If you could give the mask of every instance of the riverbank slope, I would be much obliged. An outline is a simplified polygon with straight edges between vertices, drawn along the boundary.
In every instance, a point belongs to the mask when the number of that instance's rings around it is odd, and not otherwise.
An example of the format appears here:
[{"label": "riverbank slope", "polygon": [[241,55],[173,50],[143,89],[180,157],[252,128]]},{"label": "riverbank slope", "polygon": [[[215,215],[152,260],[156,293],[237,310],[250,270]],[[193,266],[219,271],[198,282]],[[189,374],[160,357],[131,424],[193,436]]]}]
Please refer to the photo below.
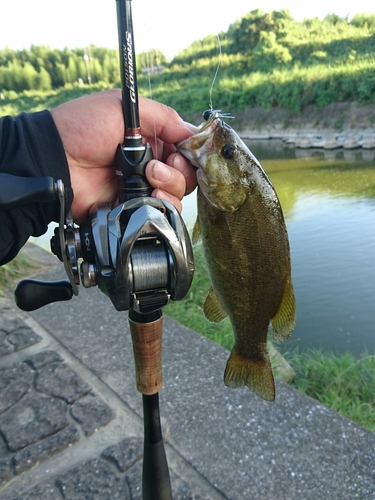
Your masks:
[{"label": "riverbank slope", "polygon": [[[229,122],[243,138],[252,139],[266,139],[277,138],[292,142],[298,147],[323,147],[328,144],[328,139],[332,147],[366,147],[375,148],[375,104],[362,105],[356,102],[341,102],[322,106],[310,105],[303,107],[299,114],[289,109],[274,107],[267,111],[259,106],[236,111],[230,110],[223,110],[232,112],[235,118]],[[185,117],[194,123],[199,123],[202,119],[198,114]],[[303,137],[306,145],[300,144]],[[336,143],[331,141],[335,139]]]}]

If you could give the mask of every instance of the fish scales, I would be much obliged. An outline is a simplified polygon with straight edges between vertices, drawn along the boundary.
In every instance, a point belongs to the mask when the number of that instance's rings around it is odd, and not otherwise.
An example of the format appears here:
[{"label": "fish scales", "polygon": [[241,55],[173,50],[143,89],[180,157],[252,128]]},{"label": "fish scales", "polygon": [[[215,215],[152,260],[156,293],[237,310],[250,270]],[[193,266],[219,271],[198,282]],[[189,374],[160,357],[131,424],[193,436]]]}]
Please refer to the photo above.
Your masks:
[{"label": "fish scales", "polygon": [[201,236],[207,268],[212,285],[204,306],[205,316],[212,321],[219,322],[228,314],[233,328],[235,341],[224,375],[225,384],[232,388],[247,386],[259,396],[271,402],[275,397],[275,388],[271,365],[267,349],[268,326],[272,320],[274,338],[278,340],[288,338],[295,324],[295,303],[292,283],[289,245],[286,227],[280,204],[273,186],[259,163],[234,131],[221,119],[220,115],[213,113],[209,120],[201,126],[197,134],[177,145],[178,149],[198,168],[198,216],[193,235],[193,242]]}]

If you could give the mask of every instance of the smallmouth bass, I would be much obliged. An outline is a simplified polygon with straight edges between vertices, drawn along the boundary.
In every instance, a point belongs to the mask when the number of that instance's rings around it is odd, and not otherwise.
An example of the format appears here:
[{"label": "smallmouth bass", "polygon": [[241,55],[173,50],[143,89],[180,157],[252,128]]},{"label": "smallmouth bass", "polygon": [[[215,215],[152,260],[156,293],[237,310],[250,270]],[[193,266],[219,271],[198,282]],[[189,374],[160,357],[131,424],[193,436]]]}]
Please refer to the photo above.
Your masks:
[{"label": "smallmouth bass", "polygon": [[272,323],[273,337],[277,340],[285,340],[290,336],[295,324],[295,300],[292,282],[289,243],[283,213],[276,193],[268,177],[257,160],[232,128],[225,123],[218,112],[212,111],[207,120],[200,126],[198,133],[176,145],[177,149],[197,167],[198,192],[197,196],[198,216],[193,232],[193,245],[202,239],[206,264],[212,285],[204,304],[204,314],[209,321],[218,323],[228,315],[234,332],[234,345],[225,369],[224,382],[230,388],[246,386],[261,398],[270,401],[275,400],[275,384],[267,344],[268,326]]}]

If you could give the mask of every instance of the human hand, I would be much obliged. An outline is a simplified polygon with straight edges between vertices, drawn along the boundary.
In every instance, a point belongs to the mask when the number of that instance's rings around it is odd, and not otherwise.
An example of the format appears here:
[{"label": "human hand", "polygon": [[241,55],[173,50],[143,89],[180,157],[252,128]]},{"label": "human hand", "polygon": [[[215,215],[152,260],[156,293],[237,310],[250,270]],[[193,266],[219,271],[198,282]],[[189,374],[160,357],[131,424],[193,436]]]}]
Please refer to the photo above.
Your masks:
[{"label": "human hand", "polygon": [[[74,192],[74,197],[71,208],[74,220],[79,224],[88,218],[90,211],[96,204],[105,203],[116,204],[118,196],[118,180],[113,167],[115,154],[118,144],[122,144],[124,139],[124,122],[121,101],[121,90],[115,89],[82,97],[68,102],[50,110],[61,138],[69,166],[72,187]],[[146,178],[154,189],[152,195],[173,203],[180,212],[182,208],[181,198],[193,191],[197,185],[195,169],[182,155],[177,152],[174,143],[185,139],[196,132],[196,128],[182,120],[175,110],[155,101],[140,97],[139,108],[141,131],[145,142],[149,142],[152,147],[155,159],[151,160],[146,167]]]}]

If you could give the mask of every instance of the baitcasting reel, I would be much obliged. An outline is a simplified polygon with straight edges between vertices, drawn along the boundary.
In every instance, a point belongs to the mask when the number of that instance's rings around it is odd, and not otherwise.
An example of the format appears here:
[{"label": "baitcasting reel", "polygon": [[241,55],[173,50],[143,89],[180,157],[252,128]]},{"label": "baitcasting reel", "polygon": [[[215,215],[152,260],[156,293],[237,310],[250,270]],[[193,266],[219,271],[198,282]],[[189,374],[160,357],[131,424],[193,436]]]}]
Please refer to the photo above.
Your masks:
[{"label": "baitcasting reel", "polygon": [[[129,200],[112,209],[108,206],[99,206],[89,220],[80,226],[75,226],[70,215],[64,223],[64,187],[61,180],[55,184],[51,178],[25,179],[30,189],[25,190],[25,182],[20,183],[20,177],[7,175],[7,182],[14,187],[9,192],[13,193],[5,200],[0,201],[0,205],[6,208],[41,199],[41,186],[44,181],[42,198],[49,201],[58,195],[60,202],[60,224],[51,240],[51,250],[64,264],[69,280],[50,283],[32,280],[24,280],[19,283],[15,291],[16,304],[23,310],[30,311],[56,301],[67,300],[78,294],[78,286],[81,282],[84,287],[98,286],[100,290],[108,296],[118,312],[132,309],[141,314],[146,314],[162,308],[171,300],[180,300],[185,297],[192,281],[194,269],[193,254],[189,236],[181,216],[172,204],[153,197],[141,197]],[[21,193],[16,189],[22,185]]]},{"label": "baitcasting reel", "polygon": [[121,311],[132,309],[143,314],[159,309],[168,304],[169,300],[180,300],[184,298],[190,286],[193,274],[193,257],[189,238],[184,224],[177,210],[169,203],[155,198],[145,197],[127,201],[112,210],[106,206],[99,207],[91,218],[90,223],[77,228],[70,221],[65,230],[65,242],[61,242],[61,232],[57,231],[51,242],[52,251],[63,261],[62,249],[64,246],[73,277],[73,289],[79,282],[78,259],[83,258],[80,268],[81,281],[84,287],[98,286],[111,300],[116,310]]}]

